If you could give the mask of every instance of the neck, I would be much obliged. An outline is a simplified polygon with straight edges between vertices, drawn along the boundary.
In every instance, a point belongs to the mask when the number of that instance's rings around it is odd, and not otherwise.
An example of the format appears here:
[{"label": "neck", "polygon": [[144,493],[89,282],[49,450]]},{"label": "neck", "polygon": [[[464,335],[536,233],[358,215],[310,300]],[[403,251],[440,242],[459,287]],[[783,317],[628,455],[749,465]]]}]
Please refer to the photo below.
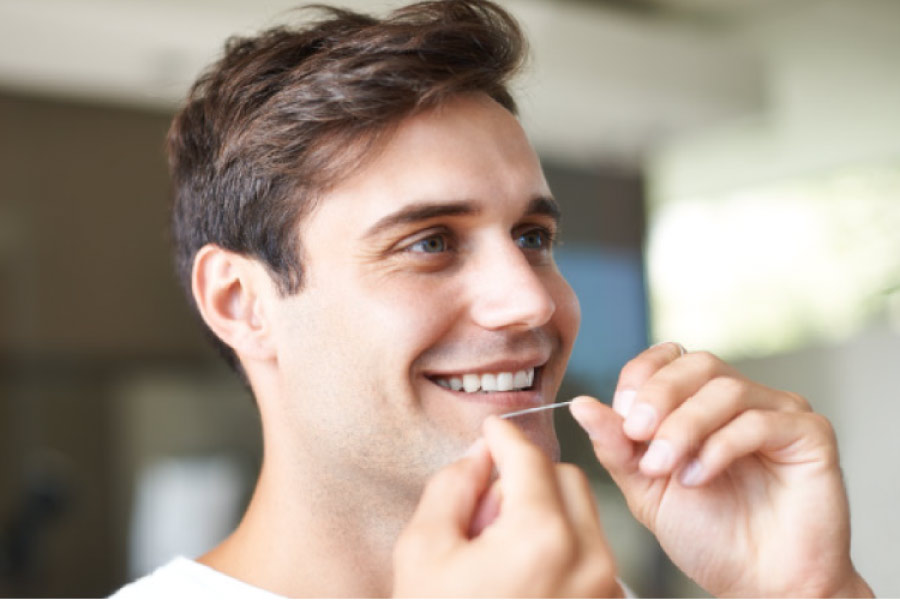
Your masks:
[{"label": "neck", "polygon": [[289,465],[283,464],[274,456],[265,460],[254,495],[242,521],[234,533],[215,549],[200,559],[202,563],[252,585],[289,597],[387,597],[392,592],[392,573],[391,558],[395,541],[414,509],[415,500],[387,496],[348,478],[338,478],[309,469],[299,469],[295,456]]}]

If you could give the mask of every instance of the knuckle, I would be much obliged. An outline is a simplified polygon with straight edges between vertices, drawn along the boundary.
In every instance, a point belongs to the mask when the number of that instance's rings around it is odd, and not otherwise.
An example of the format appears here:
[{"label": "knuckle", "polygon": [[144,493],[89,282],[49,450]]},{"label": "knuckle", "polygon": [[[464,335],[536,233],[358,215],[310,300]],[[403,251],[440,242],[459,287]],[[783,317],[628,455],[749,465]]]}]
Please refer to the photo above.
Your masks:
[{"label": "knuckle", "polygon": [[576,554],[577,545],[568,524],[560,517],[554,518],[545,518],[542,523],[533,533],[532,539],[533,543],[528,549],[535,553],[535,558],[539,561],[549,561],[551,565],[560,566],[570,563]]},{"label": "knuckle", "polygon": [[818,413],[811,412],[808,417],[812,420],[814,427],[827,439],[831,441],[836,441],[836,432],[832,423],[827,417]]},{"label": "knuckle", "polygon": [[603,560],[593,560],[587,567],[590,571],[592,575],[592,586],[598,589],[608,589],[612,586],[616,585],[615,579],[616,571],[616,567],[613,561],[607,557]]},{"label": "knuckle", "polygon": [[690,354],[691,361],[697,369],[711,378],[716,373],[719,371],[723,363],[717,356],[707,351],[699,351]]},{"label": "knuckle", "polygon": [[810,413],[810,417],[813,419],[814,425],[820,433],[823,442],[827,452],[827,458],[833,465],[838,465],[840,461],[837,445],[837,434],[831,421],[824,416],[817,413]]},{"label": "knuckle", "polygon": [[671,341],[667,342],[663,342],[652,347],[658,351],[665,351],[667,359],[674,360],[686,354],[684,348],[680,343]]},{"label": "knuckle", "polygon": [[753,409],[749,409],[743,413],[742,417],[743,421],[743,426],[746,431],[755,434],[765,430],[768,424],[768,417],[764,411],[755,408]]},{"label": "knuckle", "polygon": [[659,368],[645,356],[638,356],[628,361],[623,367],[620,374],[620,385],[637,388],[651,376]]},{"label": "knuckle", "polygon": [[618,590],[618,583],[616,579],[617,570],[614,558],[606,545],[601,541],[593,541],[593,542],[585,544],[573,577],[575,584],[575,594],[584,597],[616,597]]},{"label": "knuckle", "polygon": [[792,408],[804,412],[811,412],[812,408],[808,400],[804,397],[793,392],[785,391],[787,392],[782,392],[787,400],[788,405]]},{"label": "knuckle", "polygon": [[645,402],[665,411],[670,410],[676,406],[679,400],[677,388],[675,386],[675,381],[659,377],[655,377],[647,381],[644,386],[640,389],[639,394],[641,401]]},{"label": "knuckle", "polygon": [[728,408],[737,409],[746,399],[750,393],[752,384],[745,380],[730,376],[717,376],[709,384],[719,397],[725,403]]},{"label": "knuckle", "polygon": [[673,343],[663,343],[646,350],[626,363],[620,373],[619,383],[628,387],[638,388],[663,367],[682,356],[681,344]]}]

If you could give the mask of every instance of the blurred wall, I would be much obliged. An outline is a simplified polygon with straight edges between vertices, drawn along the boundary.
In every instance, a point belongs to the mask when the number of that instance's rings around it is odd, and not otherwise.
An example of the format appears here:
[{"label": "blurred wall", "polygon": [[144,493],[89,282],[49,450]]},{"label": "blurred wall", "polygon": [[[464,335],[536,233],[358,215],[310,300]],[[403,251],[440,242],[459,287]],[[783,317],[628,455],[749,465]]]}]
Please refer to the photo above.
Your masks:
[{"label": "blurred wall", "polygon": [[742,361],[735,365],[746,375],[772,387],[794,391],[806,397],[816,411],[829,417],[837,434],[843,471],[850,501],[852,534],[852,555],[857,568],[879,597],[900,597],[900,578],[897,571],[897,550],[900,537],[900,519],[897,512],[897,500],[900,496],[900,478],[897,473],[896,458],[900,456],[900,439],[896,434],[896,425],[900,420],[900,371],[897,367],[900,356],[900,328],[880,322],[867,331],[845,342],[808,348],[784,354]]},{"label": "blurred wall", "polygon": [[3,220],[0,250],[0,437],[3,441],[0,493],[0,595],[101,596],[123,577],[125,509],[115,495],[121,446],[116,443],[118,430],[113,393],[117,380],[130,370],[163,366],[170,368],[203,365],[213,359],[185,306],[171,271],[165,234],[168,185],[161,144],[170,118],[165,114],[0,95],[0,214]]},{"label": "blurred wall", "polygon": [[733,33],[760,56],[765,99],[763,110],[745,114],[743,118],[723,120],[712,126],[702,126],[659,140],[647,157],[651,199],[657,202],[719,192],[832,170],[849,164],[868,164],[900,157],[900,75],[900,2],[889,0],[820,0],[787,3],[746,23]]}]

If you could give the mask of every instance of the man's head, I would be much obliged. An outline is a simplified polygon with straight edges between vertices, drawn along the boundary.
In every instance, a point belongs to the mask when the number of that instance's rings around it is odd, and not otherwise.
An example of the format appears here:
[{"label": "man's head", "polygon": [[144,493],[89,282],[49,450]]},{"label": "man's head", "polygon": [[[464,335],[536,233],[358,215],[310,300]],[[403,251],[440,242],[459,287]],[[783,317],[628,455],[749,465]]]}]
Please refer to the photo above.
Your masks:
[{"label": "man's head", "polygon": [[[579,313],[574,295],[556,268],[551,251],[559,215],[536,156],[516,118],[505,82],[521,62],[523,41],[516,25],[502,10],[486,2],[447,1],[414,5],[381,21],[342,12],[302,33],[279,31],[231,45],[230,53],[200,82],[170,137],[177,190],[175,226],[181,269],[207,326],[240,358],[260,403],[267,443],[326,468],[332,480],[414,496],[426,475],[460,454],[475,438],[485,416],[554,401],[577,330]],[[557,451],[551,416],[545,413],[526,420],[522,425],[550,454]]]},{"label": "man's head", "polygon": [[[517,108],[506,86],[525,58],[525,42],[515,21],[506,12],[487,1],[451,0],[446,2],[426,2],[402,8],[382,20],[334,8],[316,7],[326,13],[322,20],[298,29],[276,28],[250,38],[231,38],[223,56],[199,78],[169,131],[168,148],[175,193],[173,220],[177,271],[190,297],[192,267],[197,250],[210,243],[263,261],[283,294],[296,293],[303,284],[302,241],[296,235],[296,225],[329,187],[360,166],[404,117],[438,105],[459,92],[483,92],[514,113]],[[232,366],[239,366],[231,349],[213,337]]]}]

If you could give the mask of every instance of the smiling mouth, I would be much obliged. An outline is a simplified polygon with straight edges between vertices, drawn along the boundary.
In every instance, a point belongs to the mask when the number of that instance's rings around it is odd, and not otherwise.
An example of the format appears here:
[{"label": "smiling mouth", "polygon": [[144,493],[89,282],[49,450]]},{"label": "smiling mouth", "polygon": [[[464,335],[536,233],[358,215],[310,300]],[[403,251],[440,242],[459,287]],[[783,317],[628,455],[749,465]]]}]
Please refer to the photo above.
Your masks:
[{"label": "smiling mouth", "polygon": [[449,390],[473,394],[531,390],[534,383],[536,368],[530,368],[513,372],[479,373],[468,373],[449,376],[429,377],[429,379],[439,386]]}]

